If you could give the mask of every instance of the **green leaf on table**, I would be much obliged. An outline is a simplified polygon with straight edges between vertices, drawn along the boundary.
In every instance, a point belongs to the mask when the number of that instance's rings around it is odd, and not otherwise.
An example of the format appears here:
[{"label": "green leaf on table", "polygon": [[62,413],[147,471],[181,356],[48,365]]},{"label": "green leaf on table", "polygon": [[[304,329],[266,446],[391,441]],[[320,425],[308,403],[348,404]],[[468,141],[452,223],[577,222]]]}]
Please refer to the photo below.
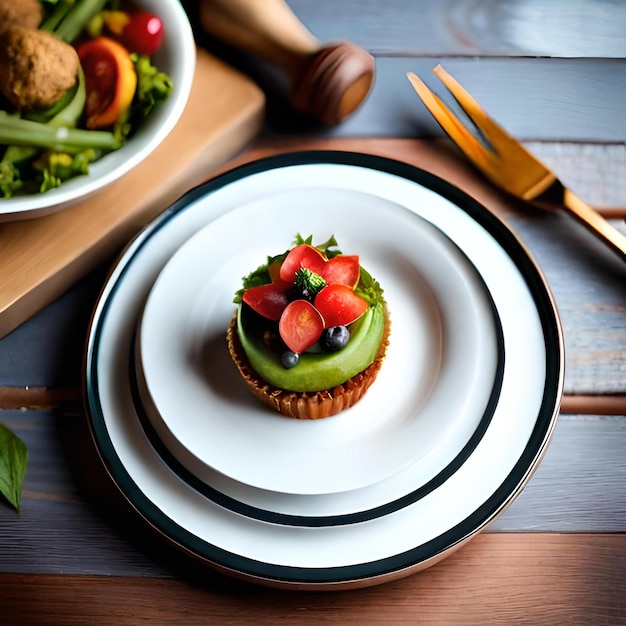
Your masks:
[{"label": "green leaf on table", "polygon": [[0,491],[19,514],[22,487],[28,459],[28,453],[25,444],[9,429],[0,423]]}]

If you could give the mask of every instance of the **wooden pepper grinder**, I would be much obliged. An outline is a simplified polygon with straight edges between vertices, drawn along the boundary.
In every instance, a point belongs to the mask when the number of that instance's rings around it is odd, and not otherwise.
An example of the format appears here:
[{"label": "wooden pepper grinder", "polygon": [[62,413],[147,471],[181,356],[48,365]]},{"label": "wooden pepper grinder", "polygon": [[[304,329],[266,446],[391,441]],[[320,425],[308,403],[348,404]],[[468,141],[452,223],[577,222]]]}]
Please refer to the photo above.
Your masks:
[{"label": "wooden pepper grinder", "polygon": [[202,0],[200,6],[200,19],[204,30],[210,35],[244,51],[258,55],[278,66],[285,74],[289,82],[289,102],[294,109],[319,120],[328,127],[341,122],[357,108],[367,96],[373,83],[375,66],[374,58],[357,45],[346,41],[323,46],[302,24],[283,0]]}]

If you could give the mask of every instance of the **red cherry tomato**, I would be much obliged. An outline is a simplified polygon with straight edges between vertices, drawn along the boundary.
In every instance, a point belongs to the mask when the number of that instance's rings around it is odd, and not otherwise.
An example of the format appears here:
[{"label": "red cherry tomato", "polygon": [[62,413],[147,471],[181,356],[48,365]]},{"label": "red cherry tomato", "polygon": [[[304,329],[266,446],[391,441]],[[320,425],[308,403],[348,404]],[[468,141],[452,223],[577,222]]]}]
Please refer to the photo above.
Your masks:
[{"label": "red cherry tomato", "polygon": [[160,18],[153,14],[148,12],[141,12],[129,15],[129,20],[119,35],[119,40],[128,50],[140,54],[151,55],[155,53],[162,44],[164,32],[163,24]]}]

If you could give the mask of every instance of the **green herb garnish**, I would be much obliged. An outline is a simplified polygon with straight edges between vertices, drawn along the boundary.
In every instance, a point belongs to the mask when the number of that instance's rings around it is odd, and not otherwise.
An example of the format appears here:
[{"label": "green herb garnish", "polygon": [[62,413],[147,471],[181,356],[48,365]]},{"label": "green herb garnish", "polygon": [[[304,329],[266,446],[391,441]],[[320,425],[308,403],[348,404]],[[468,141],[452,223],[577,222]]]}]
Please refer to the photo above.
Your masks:
[{"label": "green herb garnish", "polygon": [[384,291],[378,282],[362,267],[360,269],[360,278],[356,288],[355,287],[355,292],[366,300],[372,305],[375,305],[383,301],[383,295]]},{"label": "green herb garnish", "polygon": [[296,272],[295,287],[302,293],[307,293],[311,299],[324,288],[327,284],[325,279],[316,273],[306,268],[301,268]]}]

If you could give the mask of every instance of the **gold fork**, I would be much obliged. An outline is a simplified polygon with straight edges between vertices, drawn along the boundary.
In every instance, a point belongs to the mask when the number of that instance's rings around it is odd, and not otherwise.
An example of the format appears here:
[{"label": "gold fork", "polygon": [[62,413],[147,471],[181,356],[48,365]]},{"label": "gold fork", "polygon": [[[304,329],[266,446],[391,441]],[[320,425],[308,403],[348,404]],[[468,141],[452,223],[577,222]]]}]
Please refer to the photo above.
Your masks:
[{"label": "gold fork", "polygon": [[626,260],[626,237],[558,180],[556,175],[494,121],[451,75],[439,65],[432,70],[452,94],[493,149],[484,146],[423,82],[418,76],[410,72],[407,76],[421,100],[447,134],[478,169],[497,186],[514,196],[543,208],[559,208],[567,210],[595,235],[608,245],[622,260]]}]

